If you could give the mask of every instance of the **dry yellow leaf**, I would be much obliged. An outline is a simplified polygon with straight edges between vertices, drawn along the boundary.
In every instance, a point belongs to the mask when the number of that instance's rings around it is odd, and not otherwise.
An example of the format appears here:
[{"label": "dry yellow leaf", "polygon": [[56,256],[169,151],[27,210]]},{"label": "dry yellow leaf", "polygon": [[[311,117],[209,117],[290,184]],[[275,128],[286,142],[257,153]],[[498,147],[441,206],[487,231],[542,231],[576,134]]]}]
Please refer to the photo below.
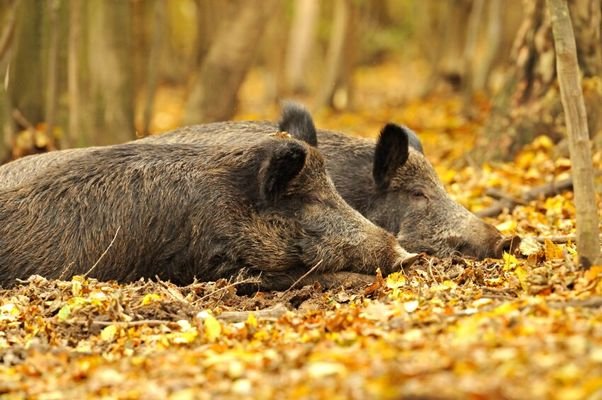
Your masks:
[{"label": "dry yellow leaf", "polygon": [[156,302],[161,300],[161,295],[154,293],[145,294],[141,302],[142,305],[147,305],[151,303]]},{"label": "dry yellow leaf", "polygon": [[544,243],[544,245],[546,260],[550,261],[553,260],[558,259],[562,259],[563,255],[562,248],[551,241],[546,239]]},{"label": "dry yellow leaf", "polygon": [[203,322],[205,334],[209,341],[214,341],[220,337],[222,329],[220,322],[212,315],[208,314],[206,318],[205,318]]},{"label": "dry yellow leaf", "polygon": [[100,334],[101,340],[109,342],[114,340],[117,333],[117,326],[115,325],[111,325],[104,327]]}]

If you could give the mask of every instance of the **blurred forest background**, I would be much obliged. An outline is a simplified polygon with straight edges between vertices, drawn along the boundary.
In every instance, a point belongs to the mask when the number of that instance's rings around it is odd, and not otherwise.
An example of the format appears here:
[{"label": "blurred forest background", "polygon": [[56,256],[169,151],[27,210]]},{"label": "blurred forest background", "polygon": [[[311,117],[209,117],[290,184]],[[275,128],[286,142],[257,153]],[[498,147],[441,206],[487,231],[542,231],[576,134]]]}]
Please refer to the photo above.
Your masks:
[{"label": "blurred forest background", "polygon": [[[440,109],[452,106],[454,118],[467,122],[478,121],[479,130],[469,141],[471,163],[510,157],[540,134],[548,136],[566,156],[564,120],[557,84],[551,26],[543,0],[331,0],[0,0],[0,122],[1,126],[0,159],[6,161],[24,155],[59,148],[121,142],[182,125],[229,119],[277,119],[281,99],[297,99],[307,105],[316,117],[318,127],[344,129],[357,134],[374,135],[387,119],[405,124],[423,133],[438,125],[440,133],[459,122]],[[600,149],[602,91],[601,0],[570,0],[570,10],[576,37],[591,136]]]}]

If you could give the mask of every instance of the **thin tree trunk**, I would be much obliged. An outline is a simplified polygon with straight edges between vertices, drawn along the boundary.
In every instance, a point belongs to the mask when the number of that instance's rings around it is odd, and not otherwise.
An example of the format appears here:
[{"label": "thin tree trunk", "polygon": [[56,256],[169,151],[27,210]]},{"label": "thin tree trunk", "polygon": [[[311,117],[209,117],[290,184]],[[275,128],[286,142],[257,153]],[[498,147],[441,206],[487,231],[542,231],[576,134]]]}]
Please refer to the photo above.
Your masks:
[{"label": "thin tree trunk", "polygon": [[87,113],[89,118],[86,130],[91,133],[94,141],[99,144],[108,144],[118,142],[124,142],[135,138],[134,124],[133,75],[131,61],[131,24],[130,3],[119,0],[92,0],[84,2],[88,8],[88,47],[89,91],[90,98],[88,102],[90,109]]},{"label": "thin tree trunk", "polygon": [[225,120],[231,117],[235,113],[237,94],[245,76],[251,66],[255,56],[255,48],[261,37],[267,24],[277,0],[246,0],[239,3],[236,15],[223,24],[210,49],[202,65],[199,76],[188,101],[184,119],[186,124],[192,124],[202,122]]},{"label": "thin tree trunk", "polygon": [[44,86],[43,76],[42,72],[46,63],[42,55],[42,46],[44,22],[44,13],[37,0],[21,0],[17,12],[14,37],[14,45],[11,54],[11,74],[8,86],[8,90],[13,108],[18,110],[29,122],[35,125],[44,119],[44,98],[40,91]]},{"label": "thin tree trunk", "polygon": [[0,65],[2,65],[5,57],[11,44],[14,32],[16,15],[16,11],[20,0],[14,0],[9,11],[7,17],[0,35]]},{"label": "thin tree trunk", "polygon": [[165,0],[157,0],[154,6],[154,22],[153,26],[154,30],[151,45],[147,70],[145,103],[143,113],[143,125],[142,134],[146,135],[150,134],[150,128],[152,116],[154,100],[157,86],[159,60],[164,41],[163,39],[166,31],[166,5]]},{"label": "thin tree trunk", "polygon": [[81,99],[80,86],[80,64],[81,36],[82,26],[81,22],[82,16],[82,0],[70,0],[69,9],[68,58],[68,105],[69,111],[68,146],[73,146],[77,145],[81,134],[81,118],[80,103]]},{"label": "thin tree trunk", "polygon": [[55,149],[54,125],[55,127],[57,100],[58,94],[57,90],[58,82],[58,36],[59,32],[58,15],[60,4],[60,0],[52,0],[47,3],[49,16],[49,25],[50,37],[48,47],[48,57],[46,87],[45,112],[46,132],[46,137],[48,141],[48,149]]},{"label": "thin tree trunk", "polygon": [[304,74],[307,69],[307,65],[311,51],[314,45],[316,30],[316,25],[319,13],[319,4],[318,0],[296,0],[294,6],[293,19],[289,37],[286,64],[286,85],[288,90],[294,93],[306,90],[306,77]]},{"label": "thin tree trunk", "polygon": [[11,5],[3,25],[4,25],[0,33],[0,128],[2,137],[0,140],[0,163],[5,160],[9,160],[9,154],[10,146],[14,133],[14,125],[10,115],[11,105],[10,98],[7,92],[8,81],[10,77],[10,67],[8,62],[11,53],[14,35],[17,9],[20,0],[14,0]]},{"label": "thin tree trunk", "polygon": [[547,7],[551,17],[556,54],[557,74],[568,134],[570,154],[571,158],[576,212],[577,246],[581,267],[588,267],[598,262],[600,251],[598,216],[594,186],[594,178],[587,122],[587,116],[581,86],[575,39],[566,0],[547,0]]},{"label": "thin tree trunk", "polygon": [[481,23],[484,4],[484,0],[474,0],[472,6],[469,17],[466,38],[466,42],[463,57],[464,64],[463,67],[464,75],[463,84],[463,107],[465,112],[469,112],[471,110],[472,98],[474,87],[474,70],[473,66],[475,63],[474,57],[477,44],[479,29],[479,23]]},{"label": "thin tree trunk", "polygon": [[485,54],[474,75],[473,88],[475,90],[484,90],[489,80],[493,62],[498,52],[501,42],[501,23],[503,10],[501,6],[501,0],[489,0],[488,4],[487,31],[487,36]]},{"label": "thin tree trunk", "polygon": [[345,40],[347,32],[350,13],[350,7],[349,0],[336,0],[334,8],[334,19],[331,32],[326,63],[326,72],[323,81],[322,89],[318,99],[318,107],[331,106],[332,102],[340,75],[344,54]]}]

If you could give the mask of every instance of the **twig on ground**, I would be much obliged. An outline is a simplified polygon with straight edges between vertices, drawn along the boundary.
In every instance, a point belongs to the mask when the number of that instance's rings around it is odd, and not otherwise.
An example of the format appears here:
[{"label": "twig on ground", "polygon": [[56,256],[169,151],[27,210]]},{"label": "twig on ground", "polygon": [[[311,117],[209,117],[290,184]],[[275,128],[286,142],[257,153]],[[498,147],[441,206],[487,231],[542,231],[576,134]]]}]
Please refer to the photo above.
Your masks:
[{"label": "twig on ground", "polygon": [[433,282],[437,283],[437,284],[439,283],[437,279],[435,277],[433,273],[432,267],[433,265],[433,258],[431,258],[428,263],[427,265],[429,274]]},{"label": "twig on ground", "polygon": [[524,205],[528,203],[519,198],[515,197],[500,190],[492,188],[488,188],[485,192],[486,195],[493,198],[497,200],[505,200],[513,203],[520,204]]},{"label": "twig on ground", "polygon": [[257,278],[255,277],[251,277],[240,281],[236,281],[229,284],[223,287],[213,291],[212,292],[205,295],[197,300],[197,302],[199,302],[211,296],[228,289],[234,287],[238,285],[249,283],[258,283],[261,281]]},{"label": "twig on ground", "polygon": [[91,324],[103,326],[108,326],[113,325],[125,327],[140,326],[144,325],[153,326],[167,325],[170,326],[178,326],[177,322],[173,321],[163,320],[148,320],[126,321],[105,321],[93,320]]},{"label": "twig on ground", "polygon": [[510,211],[520,204],[525,204],[542,196],[545,197],[549,197],[570,189],[572,188],[573,183],[571,178],[560,180],[535,187],[526,192],[519,199],[515,199],[508,196],[505,196],[491,206],[475,213],[478,217],[494,217],[500,214],[506,208]]},{"label": "twig on ground", "polygon": [[291,290],[301,281],[313,272],[322,264],[323,260],[320,260],[320,261],[293,283],[287,290],[283,292],[283,295],[287,293]]},{"label": "twig on ground", "polygon": [[557,302],[549,303],[549,306],[553,308],[576,307],[597,308],[602,306],[602,296],[598,296],[587,299],[579,300],[569,300],[565,302]]},{"label": "twig on ground", "polygon": [[278,303],[272,307],[265,309],[254,311],[229,311],[223,312],[215,317],[226,322],[237,322],[246,321],[250,314],[254,314],[258,319],[271,319],[275,320],[287,312],[288,310],[282,303]]},{"label": "twig on ground", "polygon": [[570,241],[575,241],[576,236],[574,235],[561,235],[561,236],[539,237],[535,237],[535,240],[540,243],[545,243],[545,241],[549,241],[553,243],[560,244],[566,243]]}]

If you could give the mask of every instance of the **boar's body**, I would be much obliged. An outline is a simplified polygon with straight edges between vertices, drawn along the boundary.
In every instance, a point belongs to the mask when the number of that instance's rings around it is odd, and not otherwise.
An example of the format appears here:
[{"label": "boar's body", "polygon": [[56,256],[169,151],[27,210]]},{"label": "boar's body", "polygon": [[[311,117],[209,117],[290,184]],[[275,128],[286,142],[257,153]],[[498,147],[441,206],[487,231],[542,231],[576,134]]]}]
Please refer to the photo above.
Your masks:
[{"label": "boar's body", "polygon": [[316,271],[328,273],[343,271],[373,273],[378,266],[388,272],[398,268],[406,255],[393,236],[369,222],[341,199],[327,175],[320,154],[303,142],[263,135],[249,135],[242,138],[223,132],[218,140],[210,136],[198,136],[194,144],[163,144],[133,143],[71,152],[66,160],[49,166],[35,178],[10,188],[0,189],[0,284],[11,285],[15,279],[37,274],[50,278],[67,278],[73,275],[89,273],[91,277],[124,281],[157,277],[180,284],[191,283],[193,279],[208,280],[234,277],[243,269],[253,276],[259,276],[263,289],[284,289],[317,265]]}]

